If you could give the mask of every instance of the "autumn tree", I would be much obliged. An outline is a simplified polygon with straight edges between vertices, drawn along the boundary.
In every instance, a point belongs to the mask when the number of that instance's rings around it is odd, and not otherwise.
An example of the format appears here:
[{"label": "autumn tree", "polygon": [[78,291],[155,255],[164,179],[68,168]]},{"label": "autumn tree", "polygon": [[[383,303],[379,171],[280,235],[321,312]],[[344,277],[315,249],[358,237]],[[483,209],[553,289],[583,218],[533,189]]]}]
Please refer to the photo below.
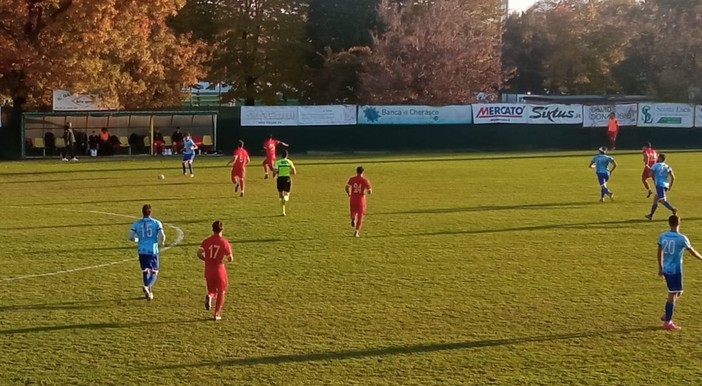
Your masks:
[{"label": "autumn tree", "polygon": [[380,7],[380,13],[386,28],[382,34],[374,34],[370,52],[364,64],[362,76],[362,100],[369,103],[404,104],[430,104],[435,105],[461,103],[468,103],[474,100],[476,92],[495,91],[500,81],[501,71],[499,61],[500,1],[464,0],[447,0],[439,2],[413,2],[401,3],[383,0]]},{"label": "autumn tree", "polygon": [[223,82],[232,86],[231,91],[224,95],[225,100],[244,99],[246,105],[253,105],[257,99],[271,105],[280,101],[278,97],[295,97],[299,92],[302,79],[305,47],[304,34],[305,11],[304,3],[293,0],[241,0],[235,1],[210,2],[207,6],[215,7],[216,19],[212,21],[218,28],[211,69],[206,79],[212,82]]},{"label": "autumn tree", "polygon": [[382,25],[378,11],[379,0],[310,0],[307,7],[306,38],[310,42],[305,57],[306,72],[303,99],[312,103],[356,103],[359,89],[359,73],[361,69],[361,59],[372,41],[372,32],[380,32]]},{"label": "autumn tree", "polygon": [[0,15],[0,83],[0,94],[10,95],[17,100],[26,100],[30,108],[46,108],[51,105],[52,89],[68,89],[74,92],[99,93],[107,104],[130,109],[180,105],[182,86],[196,81],[203,73],[200,65],[207,53],[203,46],[192,42],[187,35],[176,36],[166,24],[166,18],[173,15],[184,5],[182,0],[119,1],[112,0],[74,1],[70,0],[4,0]]}]

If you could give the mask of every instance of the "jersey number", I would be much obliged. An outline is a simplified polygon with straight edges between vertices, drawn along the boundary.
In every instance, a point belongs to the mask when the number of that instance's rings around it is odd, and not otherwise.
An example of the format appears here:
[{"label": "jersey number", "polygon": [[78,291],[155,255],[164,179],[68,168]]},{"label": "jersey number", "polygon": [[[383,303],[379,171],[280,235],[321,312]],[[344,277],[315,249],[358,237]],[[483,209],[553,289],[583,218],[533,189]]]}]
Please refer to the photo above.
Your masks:
[{"label": "jersey number", "polygon": [[209,249],[209,256],[206,256],[211,259],[216,259],[219,254],[220,248],[220,246],[218,245],[210,245],[208,249]]},{"label": "jersey number", "polygon": [[153,237],[153,228],[151,224],[143,224],[141,228],[141,238],[149,238]]},{"label": "jersey number", "polygon": [[673,240],[666,240],[668,239],[661,241],[661,247],[664,254],[666,254],[670,255],[674,253],[675,249],[675,241]]},{"label": "jersey number", "polygon": [[353,191],[353,193],[362,194],[363,192],[363,185],[358,183],[354,183],[352,187]]}]

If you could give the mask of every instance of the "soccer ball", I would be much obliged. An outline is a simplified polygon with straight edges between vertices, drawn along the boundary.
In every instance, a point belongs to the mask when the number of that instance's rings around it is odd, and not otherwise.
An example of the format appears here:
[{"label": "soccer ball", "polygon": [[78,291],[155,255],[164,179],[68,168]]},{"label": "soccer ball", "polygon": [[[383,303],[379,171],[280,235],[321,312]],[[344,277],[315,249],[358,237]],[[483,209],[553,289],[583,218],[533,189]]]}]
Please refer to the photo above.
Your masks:
[{"label": "soccer ball", "polygon": [[159,174],[158,177],[159,180],[161,180],[165,179],[165,176],[163,174]]}]

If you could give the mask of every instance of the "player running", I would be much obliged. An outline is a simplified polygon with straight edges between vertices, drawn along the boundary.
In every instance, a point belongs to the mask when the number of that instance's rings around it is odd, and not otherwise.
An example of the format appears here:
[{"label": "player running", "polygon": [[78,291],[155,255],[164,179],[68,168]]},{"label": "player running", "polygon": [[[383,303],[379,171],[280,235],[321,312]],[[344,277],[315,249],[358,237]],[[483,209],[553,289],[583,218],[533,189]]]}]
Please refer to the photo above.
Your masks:
[{"label": "player running", "polygon": [[286,143],[274,138],[272,134],[270,134],[268,139],[264,142],[263,147],[266,152],[266,157],[263,163],[264,173],[264,179],[267,179],[269,170],[273,170],[276,159],[276,153],[278,144],[279,145],[286,147],[290,146]]},{"label": "player running", "polygon": [[231,178],[234,188],[235,194],[240,188],[240,196],[243,197],[244,195],[246,168],[250,161],[249,153],[244,147],[244,141],[238,140],[239,145],[234,152],[233,157],[227,164],[227,166],[234,164],[231,171]]},{"label": "player running", "polygon": [[372,189],[370,181],[364,176],[364,168],[360,165],[356,170],[356,176],[349,178],[345,187],[345,190],[350,200],[350,206],[351,226],[354,227],[354,237],[360,237],[360,229],[361,229],[366,209],[366,195],[372,194]]},{"label": "player running", "polygon": [[195,150],[199,148],[192,139],[190,133],[187,133],[184,138],[183,145],[183,152],[182,163],[183,175],[186,176],[187,174],[186,169],[186,165],[189,169],[190,177],[194,177],[192,164],[195,156]]},{"label": "player running", "polygon": [[672,318],[675,306],[683,291],[683,277],[682,270],[683,256],[686,249],[695,257],[702,260],[702,256],[692,247],[688,239],[684,234],[680,233],[680,219],[677,215],[673,215],[668,218],[670,230],[660,234],[658,242],[657,259],[659,272],[659,276],[664,277],[668,288],[668,297],[665,306],[665,312],[661,318],[664,323],[662,327],[666,330],[678,330],[682,328],[673,322]]},{"label": "player running", "polygon": [[651,190],[647,180],[651,178],[651,174],[650,169],[657,161],[658,154],[649,141],[642,149],[644,167],[641,178],[644,187],[647,191],[647,198],[650,198],[653,192]]},{"label": "player running", "polygon": [[128,238],[138,243],[138,255],[143,277],[143,290],[145,297],[149,300],[153,300],[153,289],[159,270],[159,245],[163,246],[165,242],[165,235],[161,222],[151,217],[152,211],[151,205],[145,204],[142,208],[143,218],[133,223]]},{"label": "player running", "polygon": [[206,280],[207,290],[207,294],[205,298],[205,309],[209,311],[211,308],[212,299],[216,298],[214,313],[214,321],[221,320],[221,312],[225,297],[225,293],[228,288],[228,277],[226,268],[224,262],[233,262],[232,248],[228,240],[222,236],[223,224],[221,221],[215,221],[212,225],[213,235],[203,240],[197,252],[198,258],[205,262],[205,268],[204,275]]},{"label": "player running", "polygon": [[276,161],[273,167],[273,176],[277,175],[277,189],[279,193],[279,196],[282,209],[282,216],[286,216],[286,204],[289,200],[289,196],[290,194],[292,181],[291,180],[291,175],[296,175],[296,169],[293,162],[287,158],[288,154],[287,150],[281,150],[282,159]]},{"label": "player running", "polygon": [[671,167],[665,163],[666,158],[665,154],[662,153],[658,155],[657,162],[651,168],[651,175],[654,181],[656,192],[656,196],[654,196],[650,214],[644,216],[651,221],[659,203],[663,205],[671,211],[673,215],[677,215],[677,209],[672,206],[667,200],[667,192],[671,190],[675,180],[675,176]]},{"label": "player running", "polygon": [[[601,195],[600,202],[604,202],[604,197],[607,196],[613,201],[614,194],[608,189],[607,184],[612,172],[614,171],[617,166],[616,162],[611,156],[606,155],[607,149],[605,146],[598,148],[599,154],[592,158],[589,168],[595,168],[596,173],[601,189]],[[610,170],[609,164],[613,164]]]}]

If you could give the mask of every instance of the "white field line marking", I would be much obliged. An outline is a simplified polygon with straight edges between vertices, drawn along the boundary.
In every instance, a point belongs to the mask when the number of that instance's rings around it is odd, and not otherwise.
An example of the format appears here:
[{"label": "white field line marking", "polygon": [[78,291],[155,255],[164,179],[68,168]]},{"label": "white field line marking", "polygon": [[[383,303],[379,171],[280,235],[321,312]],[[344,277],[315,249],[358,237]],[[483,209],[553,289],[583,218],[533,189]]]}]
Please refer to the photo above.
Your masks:
[{"label": "white field line marking", "polygon": [[[77,268],[46,273],[19,276],[0,279],[0,282],[15,281],[24,279],[41,277],[52,276],[88,270],[101,268],[124,263],[130,261],[135,261],[135,258],[124,259],[124,260]],[[182,229],[174,225],[167,223],[163,224],[175,230],[178,234],[176,240],[164,247],[162,251],[168,250],[176,246],[182,242],[185,236]],[[85,210],[80,212],[108,215],[111,216],[138,219],[139,217],[108,212]],[[13,206],[13,208],[18,208],[27,209],[27,207]],[[73,209],[71,210],[75,211],[77,210]]]}]

